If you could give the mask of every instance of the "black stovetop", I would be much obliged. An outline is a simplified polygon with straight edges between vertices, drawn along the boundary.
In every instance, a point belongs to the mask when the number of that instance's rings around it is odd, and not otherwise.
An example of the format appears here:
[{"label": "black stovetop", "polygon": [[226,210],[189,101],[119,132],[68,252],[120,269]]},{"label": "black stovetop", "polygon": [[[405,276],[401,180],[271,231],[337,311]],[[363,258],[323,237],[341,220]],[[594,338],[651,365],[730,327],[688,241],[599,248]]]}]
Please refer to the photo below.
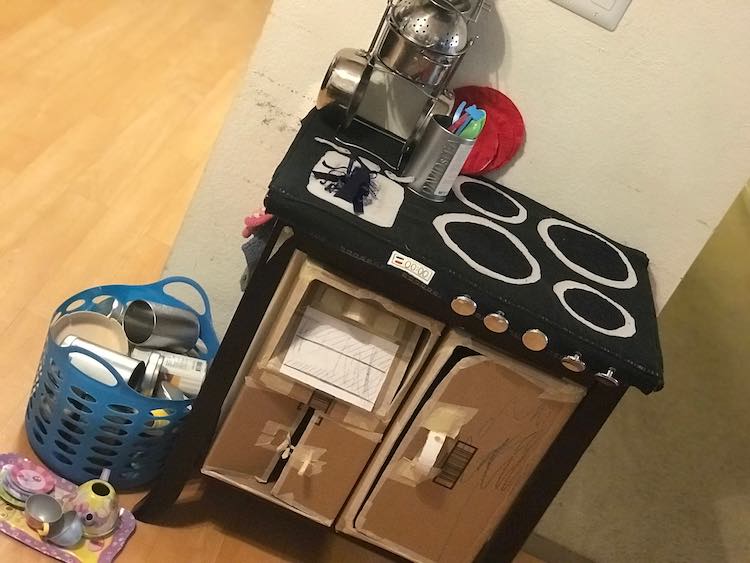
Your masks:
[{"label": "black stovetop", "polygon": [[[393,163],[401,145],[395,139],[366,127],[351,128],[344,134],[332,129],[315,109],[304,119],[302,128],[274,176],[266,202],[269,210],[294,226],[296,234],[308,244],[310,252],[358,276],[367,285],[439,319],[546,368],[570,374],[560,367],[560,358],[580,353],[589,373],[614,369],[618,380],[650,393],[663,387],[661,354],[646,255],[616,242],[516,192],[485,179],[460,177],[446,203],[432,203],[409,191],[381,158]],[[370,192],[360,202],[359,208],[347,198],[337,197],[337,178],[357,167],[367,167],[372,179]],[[532,352],[522,343],[523,334],[535,329],[547,335],[549,345],[541,352]],[[505,334],[492,333],[482,323],[486,315],[501,311],[511,326]],[[462,317],[451,310],[452,300],[466,294],[478,305],[472,317]],[[409,275],[402,266],[406,261],[416,275]]]}]

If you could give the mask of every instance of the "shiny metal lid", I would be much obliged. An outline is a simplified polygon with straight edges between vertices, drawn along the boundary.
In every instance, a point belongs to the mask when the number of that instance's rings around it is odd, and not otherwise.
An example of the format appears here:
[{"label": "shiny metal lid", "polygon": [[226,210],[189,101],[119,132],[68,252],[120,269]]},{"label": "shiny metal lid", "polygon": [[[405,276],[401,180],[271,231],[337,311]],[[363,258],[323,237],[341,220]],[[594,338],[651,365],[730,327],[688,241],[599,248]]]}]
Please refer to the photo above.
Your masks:
[{"label": "shiny metal lid", "polygon": [[451,304],[452,310],[459,315],[464,316],[471,316],[477,311],[477,306],[475,302],[468,296],[459,296],[454,299]]},{"label": "shiny metal lid", "polygon": [[582,373],[586,368],[586,364],[579,353],[574,354],[566,356],[562,358],[561,362],[564,367],[570,371],[577,373]]},{"label": "shiny metal lid", "polygon": [[153,396],[156,386],[158,382],[164,360],[163,356],[154,351],[150,356],[146,364],[146,370],[139,390],[142,395],[149,396]]},{"label": "shiny metal lid", "polygon": [[484,319],[484,324],[486,328],[492,332],[500,334],[506,332],[509,328],[509,322],[502,312],[498,312],[491,314],[487,315]]},{"label": "shiny metal lid", "polygon": [[544,350],[547,346],[549,342],[547,335],[539,329],[532,329],[527,331],[524,334],[522,338],[522,342],[527,349],[538,352]]},{"label": "shiny metal lid", "polygon": [[445,0],[399,0],[395,3],[392,13],[392,22],[399,34],[418,46],[443,55],[457,55],[463,52],[468,45],[469,37],[467,22],[458,10]]}]

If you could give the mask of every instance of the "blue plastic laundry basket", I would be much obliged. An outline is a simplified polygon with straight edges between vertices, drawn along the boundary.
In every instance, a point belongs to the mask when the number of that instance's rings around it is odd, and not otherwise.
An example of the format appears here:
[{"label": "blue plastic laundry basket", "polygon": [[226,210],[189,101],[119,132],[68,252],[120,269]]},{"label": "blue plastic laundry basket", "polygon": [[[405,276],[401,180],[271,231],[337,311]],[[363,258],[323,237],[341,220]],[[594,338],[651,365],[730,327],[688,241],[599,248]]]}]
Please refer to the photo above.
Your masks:
[{"label": "blue plastic laundry basket", "polygon": [[[79,484],[99,476],[105,467],[111,471],[110,482],[119,489],[137,489],[157,477],[176,435],[191,409],[191,400],[175,401],[152,398],[141,395],[126,384],[115,368],[89,351],[76,347],[59,347],[48,335],[27,408],[25,425],[30,444],[42,461],[57,474]],[[212,360],[219,346],[212,322],[208,298],[204,290],[193,280],[183,277],[171,277],[150,285],[138,286],[114,285],[92,288],[69,298],[55,312],[52,322],[64,314],[95,309],[97,303],[110,296],[123,303],[141,299],[191,310],[200,318],[200,338],[193,352],[203,359]],[[73,352],[94,358],[106,367],[118,382],[112,387],[89,377],[72,365],[69,358]],[[164,289],[187,284],[192,287],[203,301],[203,312],[199,311],[167,293]]]}]

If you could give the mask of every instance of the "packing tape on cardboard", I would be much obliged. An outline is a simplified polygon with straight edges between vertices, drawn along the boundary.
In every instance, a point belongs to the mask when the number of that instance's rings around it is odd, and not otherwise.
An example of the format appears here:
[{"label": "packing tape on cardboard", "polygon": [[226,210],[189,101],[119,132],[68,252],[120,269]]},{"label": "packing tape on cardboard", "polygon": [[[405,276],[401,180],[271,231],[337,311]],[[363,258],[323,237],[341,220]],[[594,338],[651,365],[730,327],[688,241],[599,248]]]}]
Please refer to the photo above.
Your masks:
[{"label": "packing tape on cardboard", "polygon": [[377,444],[381,442],[383,438],[383,434],[378,432],[373,432],[365,430],[360,428],[347,425],[343,425],[346,429],[355,434],[361,437]]},{"label": "packing tape on cardboard", "polygon": [[504,363],[485,356],[474,356],[461,359],[452,369],[457,370],[467,369],[486,362],[497,366],[507,371],[514,376],[523,378],[541,391],[537,398],[543,400],[549,400],[566,403],[579,403],[586,394],[585,388],[568,380],[538,373],[516,361],[508,360],[508,366]]},{"label": "packing tape on cardboard", "polygon": [[328,449],[310,446],[299,445],[294,448],[288,463],[290,467],[296,471],[299,476],[311,477],[322,473],[323,469],[327,462],[321,460],[321,458],[327,451]]},{"label": "packing tape on cardboard", "polygon": [[444,434],[451,439],[455,439],[460,432],[462,427],[474,418],[479,410],[475,408],[446,403],[437,402],[429,413],[420,424],[420,426],[434,432]]},{"label": "packing tape on cardboard", "polygon": [[291,437],[291,427],[272,421],[267,421],[258,438],[254,446],[271,451],[282,452],[286,450],[290,447]]},{"label": "packing tape on cardboard", "polygon": [[334,519],[323,515],[314,511],[304,502],[297,501],[293,492],[288,492],[286,493],[275,493],[272,495],[282,502],[299,511],[309,518],[326,526],[330,526],[334,523]]},{"label": "packing tape on cardboard", "polygon": [[274,374],[266,372],[262,372],[258,377],[259,382],[267,389],[283,395],[289,395],[294,388],[294,383],[291,381]]},{"label": "packing tape on cardboard", "polygon": [[416,467],[420,472],[429,473],[435,466],[439,455],[447,439],[447,434],[430,431],[428,437],[422,450],[415,460]]},{"label": "packing tape on cardboard", "polygon": [[342,420],[344,424],[370,431],[377,431],[381,421],[375,416],[369,413],[365,413],[356,407],[350,407]]},{"label": "packing tape on cardboard", "polygon": [[249,375],[244,378],[244,382],[245,386],[255,389],[266,390],[266,387],[261,385],[256,379],[256,376]]},{"label": "packing tape on cardboard", "polygon": [[367,528],[367,516],[373,505],[372,500],[368,500],[363,504],[362,509],[350,528],[354,533],[349,535],[374,543],[380,547],[385,549],[410,561],[417,561],[421,563],[437,563],[437,561],[428,558],[424,555],[411,550],[403,545],[381,536]]},{"label": "packing tape on cardboard", "polygon": [[419,454],[414,459],[402,458],[395,466],[391,478],[403,484],[414,487],[436,477],[441,471],[436,465],[439,456],[447,440],[456,438],[464,425],[468,423],[479,411],[475,408],[437,402],[419,426],[428,429],[428,436]]},{"label": "packing tape on cardboard", "polygon": [[421,483],[432,479],[440,473],[440,469],[435,467],[439,455],[447,439],[446,433],[429,432],[428,437],[423,448],[416,458],[412,459],[403,458],[399,461],[394,469],[393,479],[406,485],[414,487]]}]

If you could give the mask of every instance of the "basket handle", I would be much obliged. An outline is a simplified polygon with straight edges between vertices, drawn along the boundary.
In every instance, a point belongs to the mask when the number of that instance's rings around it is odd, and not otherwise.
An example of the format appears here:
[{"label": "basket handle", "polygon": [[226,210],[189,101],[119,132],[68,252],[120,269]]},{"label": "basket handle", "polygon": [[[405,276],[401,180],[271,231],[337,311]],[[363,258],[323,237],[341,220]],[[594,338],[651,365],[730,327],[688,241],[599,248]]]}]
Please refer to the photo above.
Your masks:
[{"label": "basket handle", "polygon": [[[202,322],[201,325],[206,324],[213,328],[213,321],[209,298],[207,294],[201,285],[193,279],[183,276],[171,276],[154,283],[152,287],[162,292],[165,297],[172,299],[182,304],[198,315]],[[187,303],[177,297],[166,292],[165,289],[172,284],[185,284],[189,286],[197,292],[203,302],[204,313],[200,313]],[[215,351],[219,345],[219,341],[213,330],[207,334],[201,334],[201,338],[207,349]]]},{"label": "basket handle", "polygon": [[203,303],[205,313],[201,314],[187,303],[182,302],[187,306],[195,313],[199,316],[207,319],[212,325],[212,316],[209,298],[202,286],[192,279],[184,276],[170,276],[145,287],[152,287],[160,290],[168,297],[181,301],[180,299],[166,292],[165,288],[170,285],[183,283],[192,287],[199,295]]}]

